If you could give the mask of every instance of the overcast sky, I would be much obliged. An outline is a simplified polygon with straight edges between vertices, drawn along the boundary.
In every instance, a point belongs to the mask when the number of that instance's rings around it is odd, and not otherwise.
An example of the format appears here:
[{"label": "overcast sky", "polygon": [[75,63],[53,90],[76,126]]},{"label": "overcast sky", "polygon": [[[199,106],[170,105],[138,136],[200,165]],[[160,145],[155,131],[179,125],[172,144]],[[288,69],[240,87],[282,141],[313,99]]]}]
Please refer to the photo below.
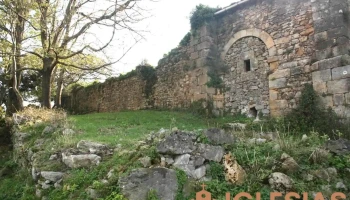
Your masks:
[{"label": "overcast sky", "polygon": [[[157,66],[158,61],[162,58],[165,53],[167,53],[178,45],[181,40],[190,29],[189,17],[191,12],[195,7],[196,5],[201,4],[207,5],[211,7],[226,7],[237,0],[161,0],[157,0],[157,2],[147,3],[148,14],[152,16],[139,25],[149,32],[145,34],[145,40],[139,43],[125,56],[121,62],[113,66],[115,72],[114,75],[127,72],[135,68],[143,59],[147,59],[150,64]],[[110,50],[109,55],[121,49],[115,48]]]}]

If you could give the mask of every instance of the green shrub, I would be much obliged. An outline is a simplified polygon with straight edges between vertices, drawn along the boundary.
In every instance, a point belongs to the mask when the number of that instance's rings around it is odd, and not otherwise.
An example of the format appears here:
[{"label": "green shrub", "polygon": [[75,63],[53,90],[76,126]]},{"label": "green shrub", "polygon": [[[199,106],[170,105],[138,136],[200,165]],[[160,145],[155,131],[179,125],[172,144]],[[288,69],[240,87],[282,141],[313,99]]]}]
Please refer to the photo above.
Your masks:
[{"label": "green shrub", "polygon": [[157,77],[155,68],[150,65],[145,65],[141,66],[138,66],[138,69],[141,75],[142,79],[146,81],[145,89],[144,93],[145,91],[146,98],[149,98],[153,92],[153,87],[156,83],[157,81]]},{"label": "green shrub", "polygon": [[225,62],[221,59],[221,55],[220,52],[217,47],[213,45],[210,49],[206,62],[206,66],[207,65],[209,69],[207,74],[210,78],[210,80],[206,83],[208,87],[211,87],[219,89],[224,89],[225,87],[225,85],[221,77],[219,77],[223,74],[227,73],[229,69]]},{"label": "green shrub", "polygon": [[197,30],[201,27],[206,23],[210,21],[214,18],[214,13],[219,9],[209,7],[202,4],[198,5],[197,5],[195,9],[191,12],[190,21],[192,31],[193,30]]},{"label": "green shrub", "polygon": [[181,200],[185,199],[184,197],[183,190],[184,186],[187,181],[187,177],[186,173],[182,170],[178,169],[176,169],[176,173],[178,184],[178,188],[176,196],[176,200]]},{"label": "green shrub", "polygon": [[320,97],[313,88],[312,84],[306,84],[302,92],[299,102],[298,106],[286,115],[286,122],[290,130],[297,133],[308,133],[313,130],[322,134],[326,134],[333,138],[339,136],[338,131],[342,133],[348,133],[349,127],[347,124],[342,122],[342,118],[335,113],[331,108],[325,108],[320,99]]},{"label": "green shrub", "polygon": [[191,34],[189,31],[189,34],[188,32],[180,42],[180,46],[184,47],[189,45],[191,40]]}]

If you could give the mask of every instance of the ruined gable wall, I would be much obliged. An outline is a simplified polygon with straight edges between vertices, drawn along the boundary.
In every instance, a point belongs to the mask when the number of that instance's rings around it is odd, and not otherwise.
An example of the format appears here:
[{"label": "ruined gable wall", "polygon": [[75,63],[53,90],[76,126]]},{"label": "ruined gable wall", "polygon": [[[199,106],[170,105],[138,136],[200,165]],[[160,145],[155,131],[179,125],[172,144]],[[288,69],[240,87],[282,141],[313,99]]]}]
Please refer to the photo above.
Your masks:
[{"label": "ruined gable wall", "polygon": [[[260,58],[262,63],[269,65],[269,70],[265,70],[265,76],[268,83],[269,101],[269,106],[266,106],[266,101],[262,102],[256,102],[255,98],[242,102],[240,97],[246,93],[252,93],[259,89],[262,94],[264,88],[249,87],[245,84],[236,84],[226,78],[226,85],[232,89],[225,93],[225,97],[226,111],[233,107],[232,111],[238,111],[234,108],[240,108],[244,107],[246,112],[250,107],[255,107],[265,114],[280,115],[287,112],[292,108],[296,106],[297,99],[304,84],[311,82],[310,66],[314,49],[313,37],[314,29],[313,25],[311,1],[301,0],[270,0],[260,1],[252,0],[247,3],[240,5],[224,14],[218,21],[222,28],[217,35],[219,44],[224,51],[226,47],[232,48],[227,45],[232,38],[236,38],[238,41],[242,38],[248,37],[257,38],[264,40],[267,50],[266,58]],[[239,59],[234,59],[235,55],[229,56],[225,55],[226,61],[231,69],[231,73],[226,75],[226,77],[232,77],[234,73],[239,73],[240,76],[257,76],[258,80],[264,77],[261,72],[258,76],[251,72],[238,71],[234,70],[243,68],[242,62],[244,58],[242,54]],[[234,87],[247,91],[244,93],[240,93],[237,97]],[[250,45],[245,42],[245,46]],[[244,45],[240,47],[244,50]],[[245,105],[236,105],[243,103]],[[236,48],[241,48],[237,45]],[[273,39],[267,39],[269,37]]]}]

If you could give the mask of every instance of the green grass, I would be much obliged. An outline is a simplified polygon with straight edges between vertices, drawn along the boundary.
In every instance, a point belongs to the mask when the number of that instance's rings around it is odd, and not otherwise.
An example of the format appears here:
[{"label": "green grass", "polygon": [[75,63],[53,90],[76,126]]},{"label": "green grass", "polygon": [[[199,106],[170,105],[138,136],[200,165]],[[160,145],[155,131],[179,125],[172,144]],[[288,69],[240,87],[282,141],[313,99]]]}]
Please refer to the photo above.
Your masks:
[{"label": "green grass", "polygon": [[69,120],[74,126],[75,131],[78,133],[73,139],[77,141],[82,139],[87,140],[91,140],[101,142],[112,145],[117,144],[128,146],[141,139],[152,131],[157,131],[162,128],[169,129],[176,127],[181,130],[194,131],[192,130],[204,129],[210,127],[219,127],[228,122],[232,122],[234,118],[230,117],[206,119],[202,117],[193,115],[189,113],[183,112],[159,111],[150,111],[146,110],[144,111],[130,111],[114,113],[100,113],[84,115],[78,115],[70,116]]}]

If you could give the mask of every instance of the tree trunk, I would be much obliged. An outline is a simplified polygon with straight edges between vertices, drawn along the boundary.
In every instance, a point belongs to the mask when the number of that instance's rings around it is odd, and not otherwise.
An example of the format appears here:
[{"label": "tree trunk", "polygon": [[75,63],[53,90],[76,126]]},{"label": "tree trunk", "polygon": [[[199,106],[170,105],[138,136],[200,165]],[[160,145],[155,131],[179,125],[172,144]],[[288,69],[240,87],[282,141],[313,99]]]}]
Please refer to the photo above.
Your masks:
[{"label": "tree trunk", "polygon": [[49,58],[44,58],[43,61],[42,80],[42,106],[47,108],[51,109],[51,81],[52,73],[53,67],[52,69],[53,58],[47,57]]},{"label": "tree trunk", "polygon": [[55,106],[53,107],[60,108],[62,105],[61,106],[62,102],[62,98],[63,84],[63,80],[65,71],[66,70],[62,69],[61,68],[59,76],[57,80],[57,87],[55,101]]}]

